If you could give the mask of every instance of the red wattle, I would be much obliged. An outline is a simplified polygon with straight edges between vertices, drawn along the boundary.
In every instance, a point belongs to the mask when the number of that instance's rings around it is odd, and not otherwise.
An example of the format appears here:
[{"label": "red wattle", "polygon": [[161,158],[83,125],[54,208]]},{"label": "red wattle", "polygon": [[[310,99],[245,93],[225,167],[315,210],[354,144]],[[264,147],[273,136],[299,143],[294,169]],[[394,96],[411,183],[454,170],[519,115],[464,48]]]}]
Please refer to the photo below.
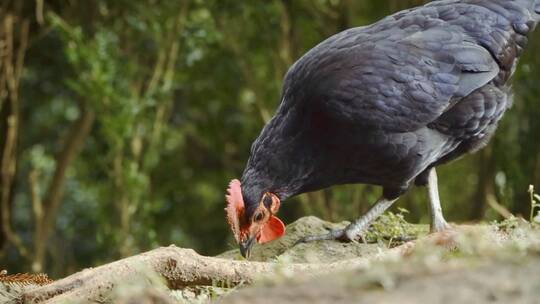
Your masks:
[{"label": "red wattle", "polygon": [[257,238],[257,242],[261,244],[271,241],[280,237],[284,235],[285,231],[285,226],[283,222],[278,218],[272,215],[266,224],[261,231]]}]

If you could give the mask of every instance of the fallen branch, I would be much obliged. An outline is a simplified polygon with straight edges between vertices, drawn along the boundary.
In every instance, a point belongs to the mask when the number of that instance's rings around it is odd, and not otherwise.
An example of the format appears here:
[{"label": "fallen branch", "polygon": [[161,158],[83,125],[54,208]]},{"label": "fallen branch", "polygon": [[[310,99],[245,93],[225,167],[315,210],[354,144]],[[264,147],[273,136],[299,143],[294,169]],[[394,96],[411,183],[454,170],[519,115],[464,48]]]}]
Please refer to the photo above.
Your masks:
[{"label": "fallen branch", "polygon": [[[40,303],[45,300],[49,303],[71,302],[75,300],[84,300],[101,302],[107,299],[112,289],[121,282],[125,283],[145,275],[149,270],[157,273],[165,279],[169,288],[176,289],[188,286],[212,285],[220,283],[225,283],[231,286],[251,282],[258,278],[278,272],[300,274],[312,276],[337,271],[357,269],[365,269],[374,260],[396,256],[409,255],[419,241],[412,241],[386,251],[380,255],[368,257],[363,257],[327,264],[285,264],[265,262],[256,262],[229,260],[213,257],[207,257],[197,254],[194,250],[179,248],[175,246],[163,247],[95,268],[89,268],[53,283],[30,290],[24,293],[22,299],[24,303]],[[456,230],[449,231],[430,235],[422,239],[421,242],[447,246],[453,242]]]}]

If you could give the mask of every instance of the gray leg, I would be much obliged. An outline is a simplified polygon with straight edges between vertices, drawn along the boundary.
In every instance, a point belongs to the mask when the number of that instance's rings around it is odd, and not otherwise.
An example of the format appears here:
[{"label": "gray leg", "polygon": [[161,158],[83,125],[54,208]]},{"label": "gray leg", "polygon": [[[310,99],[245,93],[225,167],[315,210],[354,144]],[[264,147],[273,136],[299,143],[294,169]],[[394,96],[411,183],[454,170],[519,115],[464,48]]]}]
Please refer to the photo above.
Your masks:
[{"label": "gray leg", "polygon": [[362,233],[369,227],[370,223],[378,217],[394,203],[398,199],[390,200],[384,198],[380,198],[370,209],[365,215],[356,220],[350,224],[344,229],[334,230],[329,233],[324,235],[314,236],[307,236],[299,240],[296,244],[300,243],[304,243],[323,240],[337,240],[349,242],[358,240],[358,239],[362,238]]},{"label": "gray leg", "polygon": [[431,217],[430,230],[432,232],[439,232],[447,229],[450,227],[445,220],[443,216],[442,209],[440,204],[440,200],[439,196],[437,176],[435,168],[432,168],[429,173],[428,180],[428,186],[429,204]]}]

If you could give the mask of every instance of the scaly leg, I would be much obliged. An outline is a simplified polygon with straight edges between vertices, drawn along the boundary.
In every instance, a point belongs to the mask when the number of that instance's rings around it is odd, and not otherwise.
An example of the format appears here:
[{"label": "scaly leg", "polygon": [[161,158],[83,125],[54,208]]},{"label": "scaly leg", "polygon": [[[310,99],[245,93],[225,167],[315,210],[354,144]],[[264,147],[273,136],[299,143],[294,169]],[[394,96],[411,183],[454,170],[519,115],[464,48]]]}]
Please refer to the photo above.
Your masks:
[{"label": "scaly leg", "polygon": [[431,218],[430,228],[430,232],[439,232],[450,228],[443,216],[442,209],[440,203],[439,193],[438,188],[437,176],[435,168],[432,168],[429,173],[428,180],[428,187],[429,203]]},{"label": "scaly leg", "polygon": [[353,242],[362,238],[362,233],[369,227],[370,223],[378,217],[394,203],[398,199],[389,200],[382,197],[372,206],[366,214],[353,222],[343,229],[333,230],[327,234],[315,236],[306,236],[295,243],[297,244],[325,240],[338,240],[346,242]]}]

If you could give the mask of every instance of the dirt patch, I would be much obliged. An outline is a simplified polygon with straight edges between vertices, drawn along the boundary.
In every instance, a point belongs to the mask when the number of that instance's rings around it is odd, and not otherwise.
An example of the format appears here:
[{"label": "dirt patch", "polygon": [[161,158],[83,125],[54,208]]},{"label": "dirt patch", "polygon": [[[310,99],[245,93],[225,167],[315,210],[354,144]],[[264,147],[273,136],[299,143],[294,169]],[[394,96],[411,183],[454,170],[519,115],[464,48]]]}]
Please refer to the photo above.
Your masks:
[{"label": "dirt patch", "polygon": [[274,286],[261,286],[249,288],[235,293],[225,299],[222,303],[382,303],[540,303],[540,258],[535,257],[523,262],[510,262],[498,261],[484,262],[479,265],[472,266],[465,263],[448,268],[430,269],[425,268],[415,269],[408,267],[392,272],[366,274],[361,272],[341,274],[306,282],[281,284]]},{"label": "dirt patch", "polygon": [[[243,260],[237,250],[229,251],[217,257],[203,257],[192,250],[170,246],[157,249],[95,268],[81,271],[61,280],[30,290],[25,287],[14,294],[11,290],[0,290],[0,299],[17,303],[24,299],[41,299],[51,303],[77,302],[81,299],[106,303],[206,303],[217,300],[224,303],[308,303],[421,303],[425,302],[446,303],[464,302],[473,303],[540,303],[540,227],[515,219],[501,224],[461,226],[425,237],[427,227],[411,225],[403,221],[403,216],[388,214],[380,218],[366,235],[372,244],[351,243],[347,244],[334,241],[325,241],[292,246],[298,239],[308,234],[318,234],[346,226],[346,222],[335,224],[326,222],[314,217],[303,218],[288,226],[287,235],[279,240],[253,248],[253,259],[261,262]],[[418,236],[418,240],[392,248],[401,239],[409,239]]]},{"label": "dirt patch", "polygon": [[540,229],[516,220],[497,225],[473,226],[458,238],[455,248],[449,251],[429,246],[419,247],[409,256],[391,260],[383,260],[373,264],[367,269],[337,273],[310,280],[287,279],[261,283],[232,293],[223,299],[222,303],[398,303],[540,303]]},{"label": "dirt patch", "polygon": [[[413,225],[405,222],[398,215],[388,214],[378,219],[373,226],[378,229],[369,231],[366,237],[368,244],[358,243],[344,243],[333,241],[325,241],[293,246],[299,239],[307,235],[317,235],[326,233],[331,230],[344,228],[350,222],[333,223],[325,221],[313,216],[304,217],[287,226],[286,234],[281,238],[270,243],[253,246],[250,261],[275,261],[295,263],[328,263],[377,254],[389,247],[399,245],[403,239],[409,240],[428,233],[428,225]],[[229,259],[243,259],[237,249],[226,252],[217,256]]]}]

